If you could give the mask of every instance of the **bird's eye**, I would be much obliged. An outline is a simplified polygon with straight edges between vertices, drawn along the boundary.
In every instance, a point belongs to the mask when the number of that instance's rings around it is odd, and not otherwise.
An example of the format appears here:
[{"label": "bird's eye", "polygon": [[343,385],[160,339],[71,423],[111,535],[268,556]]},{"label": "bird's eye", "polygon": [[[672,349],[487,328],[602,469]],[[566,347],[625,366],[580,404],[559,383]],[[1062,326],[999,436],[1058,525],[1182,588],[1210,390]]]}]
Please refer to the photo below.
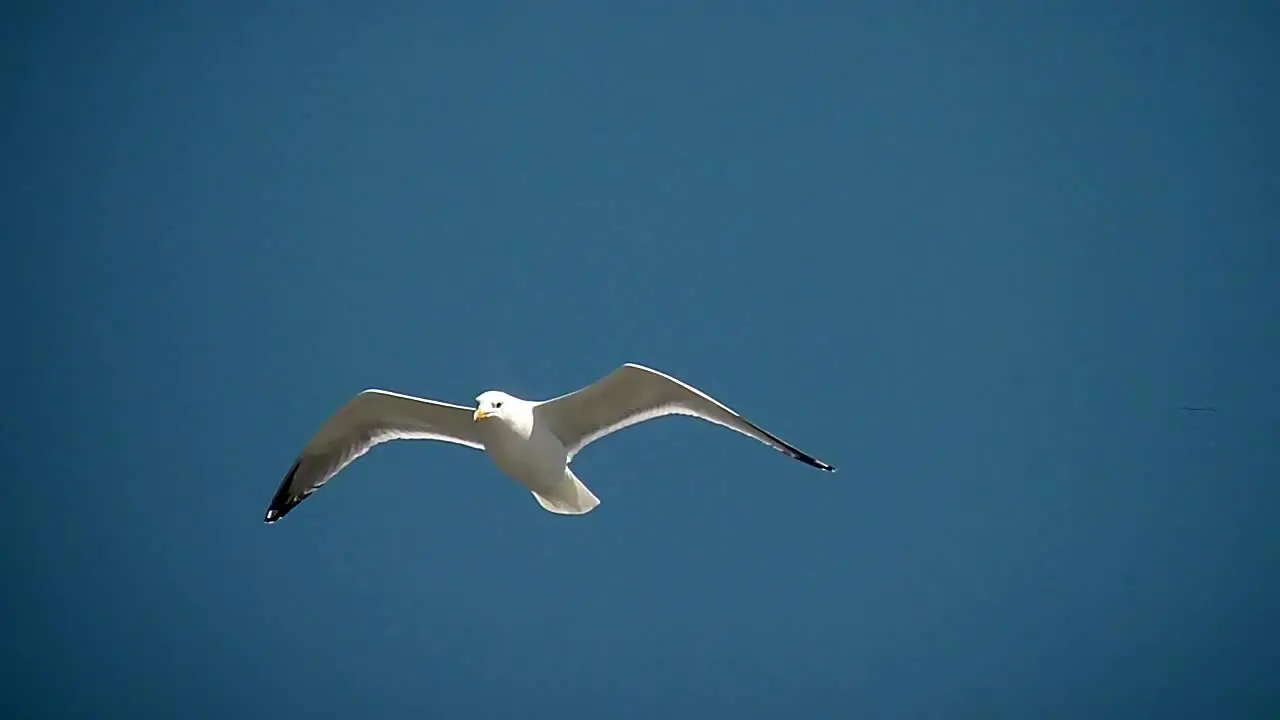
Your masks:
[{"label": "bird's eye", "polygon": [[500,401],[494,403],[494,405],[495,409],[500,408],[501,408],[503,403]]}]

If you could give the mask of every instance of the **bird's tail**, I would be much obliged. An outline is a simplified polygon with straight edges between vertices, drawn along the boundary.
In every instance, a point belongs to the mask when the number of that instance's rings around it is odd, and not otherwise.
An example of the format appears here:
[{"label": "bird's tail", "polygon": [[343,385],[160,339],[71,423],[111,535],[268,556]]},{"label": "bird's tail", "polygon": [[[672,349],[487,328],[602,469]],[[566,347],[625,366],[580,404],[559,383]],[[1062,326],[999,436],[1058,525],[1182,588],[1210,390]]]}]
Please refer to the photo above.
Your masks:
[{"label": "bird's tail", "polygon": [[599,505],[600,501],[574,474],[570,469],[566,468],[563,481],[555,487],[538,492],[531,492],[541,507],[550,512],[563,515],[581,515],[589,512]]}]

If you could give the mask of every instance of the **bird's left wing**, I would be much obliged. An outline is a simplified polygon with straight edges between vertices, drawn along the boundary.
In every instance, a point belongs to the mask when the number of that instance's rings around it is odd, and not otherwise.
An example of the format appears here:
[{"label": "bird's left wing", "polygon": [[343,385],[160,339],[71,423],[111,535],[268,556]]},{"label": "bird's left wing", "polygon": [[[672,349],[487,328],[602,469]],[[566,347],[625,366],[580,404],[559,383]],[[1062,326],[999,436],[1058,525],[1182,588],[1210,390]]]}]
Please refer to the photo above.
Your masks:
[{"label": "bird's left wing", "polygon": [[301,452],[272,499],[265,517],[267,523],[275,522],[329,481],[344,468],[380,443],[400,439],[420,439],[444,441],[483,450],[472,416],[474,409],[371,388],[360,393],[321,426],[317,433]]},{"label": "bird's left wing", "polygon": [[535,413],[546,421],[553,432],[563,443],[570,459],[584,447],[595,440],[643,421],[670,415],[686,415],[708,421],[751,437],[791,457],[823,470],[834,471],[834,467],[811,456],[758,426],[696,388],[655,370],[634,364],[628,363],[587,387],[535,405]]}]

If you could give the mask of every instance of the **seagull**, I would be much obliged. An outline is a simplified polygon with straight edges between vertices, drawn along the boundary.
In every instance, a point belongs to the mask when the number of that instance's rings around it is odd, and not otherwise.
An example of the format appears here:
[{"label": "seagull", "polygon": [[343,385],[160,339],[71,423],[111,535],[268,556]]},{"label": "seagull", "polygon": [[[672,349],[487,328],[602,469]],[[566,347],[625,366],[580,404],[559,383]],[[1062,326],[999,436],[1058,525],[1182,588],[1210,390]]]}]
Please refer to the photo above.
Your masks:
[{"label": "seagull", "polygon": [[691,416],[731,429],[772,447],[786,455],[823,471],[834,472],[836,468],[807,454],[765,430],[694,387],[661,372],[629,362],[584,388],[546,401],[528,401],[494,389],[476,396],[477,407],[473,408],[376,389],[363,390],[324,423],[295,460],[269,504],[264,522],[275,523],[374,446],[399,438],[442,441],[485,451],[498,468],[527,488],[542,508],[558,515],[583,515],[601,503],[568,466],[576,455],[591,442],[641,422],[670,415]]}]

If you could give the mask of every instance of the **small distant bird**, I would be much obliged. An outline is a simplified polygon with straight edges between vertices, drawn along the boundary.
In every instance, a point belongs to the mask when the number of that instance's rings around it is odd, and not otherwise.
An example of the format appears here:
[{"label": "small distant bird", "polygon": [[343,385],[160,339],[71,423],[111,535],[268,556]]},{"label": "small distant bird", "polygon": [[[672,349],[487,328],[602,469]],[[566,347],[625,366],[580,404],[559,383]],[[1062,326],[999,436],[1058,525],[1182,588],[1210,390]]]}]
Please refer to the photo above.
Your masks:
[{"label": "small distant bird", "polygon": [[1183,406],[1181,409],[1183,410],[1196,412],[1203,411],[1212,412],[1216,412],[1215,408],[1211,407],[1199,407]]},{"label": "small distant bird", "polygon": [[555,514],[578,515],[592,511],[600,502],[568,466],[576,454],[593,441],[640,422],[668,415],[692,416],[744,434],[806,464],[830,472],[836,468],[797,449],[697,389],[656,370],[628,363],[588,386],[547,401],[527,401],[493,389],[480,394],[472,408],[375,389],[362,391],[325,423],[299,455],[269,504],[264,522],[275,523],[359,457],[380,443],[401,438],[444,441],[485,451],[500,469],[530,490],[541,507]]}]

